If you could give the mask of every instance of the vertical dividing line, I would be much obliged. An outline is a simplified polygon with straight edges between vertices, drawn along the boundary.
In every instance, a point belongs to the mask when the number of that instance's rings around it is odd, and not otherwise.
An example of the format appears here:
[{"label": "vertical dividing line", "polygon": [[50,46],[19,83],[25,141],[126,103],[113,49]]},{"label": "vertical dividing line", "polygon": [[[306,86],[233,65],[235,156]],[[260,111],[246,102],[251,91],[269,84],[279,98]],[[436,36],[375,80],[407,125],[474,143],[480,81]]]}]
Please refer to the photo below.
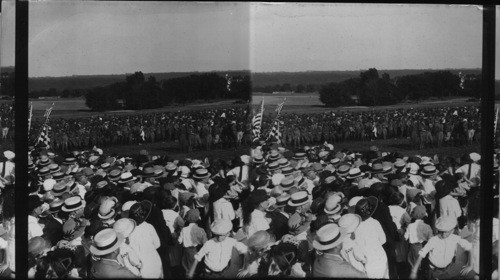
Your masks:
[{"label": "vertical dividing line", "polygon": [[494,5],[485,5],[483,8],[483,37],[482,60],[482,87],[481,120],[481,186],[480,190],[481,194],[480,225],[480,279],[486,279],[491,278],[492,270],[492,225],[494,196],[493,189],[493,178],[494,132],[495,82],[495,34],[496,14]]},{"label": "vertical dividing line", "polygon": [[16,14],[15,25],[16,29],[15,44],[15,146],[16,162],[15,171],[16,180],[15,199],[15,209],[16,213],[15,224],[15,231],[16,251],[15,255],[16,269],[16,279],[26,279],[28,270],[27,253],[27,236],[28,238],[27,218],[28,214],[27,209],[28,193],[27,182],[27,173],[28,154],[27,141],[28,133],[27,129],[28,117],[28,2],[24,0],[16,0]]}]

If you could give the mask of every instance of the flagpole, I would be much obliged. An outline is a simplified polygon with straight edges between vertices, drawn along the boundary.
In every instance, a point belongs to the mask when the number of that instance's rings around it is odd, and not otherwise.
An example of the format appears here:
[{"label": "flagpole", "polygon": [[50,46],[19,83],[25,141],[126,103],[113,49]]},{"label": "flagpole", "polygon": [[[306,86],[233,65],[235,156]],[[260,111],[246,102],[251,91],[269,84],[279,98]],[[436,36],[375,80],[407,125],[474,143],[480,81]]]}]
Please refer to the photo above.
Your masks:
[{"label": "flagpole", "polygon": [[[46,118],[43,125],[41,130],[37,138],[35,145],[38,144],[40,137],[48,123],[51,112],[54,106],[54,102],[51,107],[48,109],[46,109],[45,116],[46,114]],[[48,134],[48,128],[47,130],[47,136]]]}]

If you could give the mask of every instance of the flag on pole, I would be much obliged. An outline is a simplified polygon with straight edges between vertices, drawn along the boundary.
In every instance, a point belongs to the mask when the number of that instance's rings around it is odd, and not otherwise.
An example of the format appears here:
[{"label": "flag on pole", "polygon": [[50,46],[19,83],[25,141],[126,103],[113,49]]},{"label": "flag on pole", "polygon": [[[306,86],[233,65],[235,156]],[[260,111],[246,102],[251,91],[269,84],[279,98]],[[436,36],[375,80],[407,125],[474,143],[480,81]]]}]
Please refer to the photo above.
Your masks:
[{"label": "flag on pole", "polygon": [[28,136],[30,132],[30,130],[32,119],[32,114],[33,106],[31,102],[30,105],[29,113],[28,126]]},{"label": "flag on pole", "polygon": [[277,107],[275,111],[277,112],[276,116],[273,122],[273,127],[272,127],[267,139],[270,140],[274,137],[275,138],[277,143],[281,143],[281,133],[279,130],[280,121],[279,118],[283,107],[286,100],[286,98],[284,98],[283,102],[277,105]]},{"label": "flag on pole", "polygon": [[46,148],[50,148],[50,142],[49,131],[49,127],[50,126],[46,125],[42,128],[42,131],[37,141],[37,145],[39,145],[41,143],[45,144]]},{"label": "flag on pole", "polygon": [[264,100],[263,98],[260,107],[260,111],[252,117],[252,132],[253,136],[252,140],[254,141],[259,139],[260,138],[262,123],[263,114],[264,106]]}]

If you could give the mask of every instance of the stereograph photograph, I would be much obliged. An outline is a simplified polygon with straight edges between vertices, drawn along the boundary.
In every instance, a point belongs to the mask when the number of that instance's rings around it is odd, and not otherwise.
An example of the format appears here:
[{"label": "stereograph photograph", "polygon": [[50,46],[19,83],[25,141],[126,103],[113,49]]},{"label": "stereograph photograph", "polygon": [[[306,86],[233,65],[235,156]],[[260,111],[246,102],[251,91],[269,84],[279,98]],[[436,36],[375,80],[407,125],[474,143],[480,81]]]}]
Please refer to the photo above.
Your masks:
[{"label": "stereograph photograph", "polygon": [[[483,9],[477,6],[451,5],[227,2],[33,1],[28,3],[28,188],[28,203],[28,252],[15,252],[27,255],[29,278],[278,278],[477,279],[484,276],[498,278],[498,193],[500,149],[495,150],[494,156],[492,222],[492,238],[493,256],[480,260],[480,241],[482,145],[484,137],[499,138],[482,129],[483,74]],[[3,43],[14,37],[14,1],[3,1],[0,112],[2,129],[0,171],[1,202],[0,277],[14,277],[13,244],[13,201],[7,199],[14,187],[13,119],[14,75],[13,43]],[[480,271],[480,262],[492,262],[492,271]]]}]

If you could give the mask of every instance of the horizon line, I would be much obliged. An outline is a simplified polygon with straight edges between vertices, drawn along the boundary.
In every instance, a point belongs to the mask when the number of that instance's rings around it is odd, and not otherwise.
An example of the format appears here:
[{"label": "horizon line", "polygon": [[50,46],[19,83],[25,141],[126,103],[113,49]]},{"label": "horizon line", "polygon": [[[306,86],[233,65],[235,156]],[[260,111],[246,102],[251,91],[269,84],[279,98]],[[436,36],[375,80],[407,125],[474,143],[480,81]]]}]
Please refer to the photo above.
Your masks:
[{"label": "horizon line", "polygon": [[[222,72],[250,72],[250,74],[258,74],[281,73],[290,73],[313,72],[356,72],[365,71],[369,69],[374,68],[378,71],[393,71],[416,70],[430,70],[434,71],[445,70],[456,70],[460,69],[467,70],[478,70],[482,69],[481,67],[475,68],[459,68],[461,67],[453,68],[412,68],[390,69],[378,69],[375,67],[370,67],[370,68],[354,70],[311,70],[289,71],[262,71],[240,70],[213,70],[201,71],[197,70],[189,71],[181,71],[159,72],[142,72],[145,74],[155,74],[178,73],[199,73]],[[63,78],[72,77],[95,76],[111,76],[128,75],[134,73],[113,73],[111,74],[83,74],[60,76],[28,76],[28,78]],[[2,68],[7,68],[11,67],[15,68],[15,66],[2,66]],[[143,71],[139,70],[134,72],[141,72]]]}]

